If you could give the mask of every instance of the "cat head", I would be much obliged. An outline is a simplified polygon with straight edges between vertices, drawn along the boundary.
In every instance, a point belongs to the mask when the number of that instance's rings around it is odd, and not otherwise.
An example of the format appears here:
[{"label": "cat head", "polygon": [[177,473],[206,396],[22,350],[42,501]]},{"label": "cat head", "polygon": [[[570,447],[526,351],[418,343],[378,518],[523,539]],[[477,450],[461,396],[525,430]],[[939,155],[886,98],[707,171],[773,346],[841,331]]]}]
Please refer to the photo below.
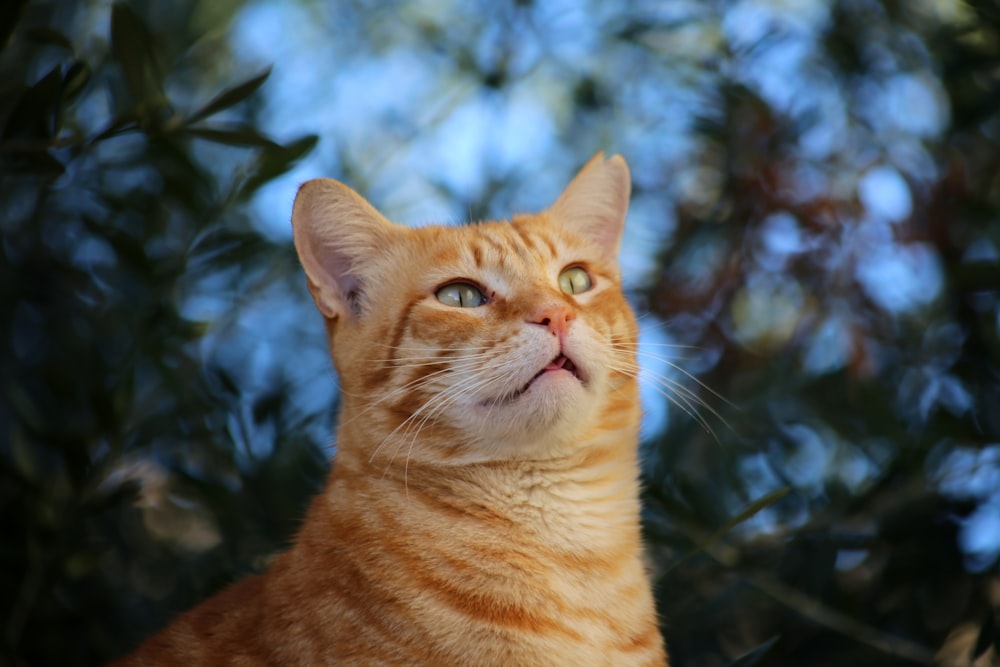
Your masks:
[{"label": "cat head", "polygon": [[387,454],[405,443],[408,456],[481,460],[543,455],[611,427],[634,430],[637,419],[635,372],[636,323],[620,288],[620,269],[617,258],[630,192],[629,170],[620,155],[607,160],[599,153],[585,166],[548,210],[503,221],[453,227],[433,226],[415,229],[392,224],[348,186],[326,178],[309,181],[301,187],[293,209],[294,240],[315,301],[326,322],[343,396],[341,423],[362,422],[378,448],[391,442]]}]

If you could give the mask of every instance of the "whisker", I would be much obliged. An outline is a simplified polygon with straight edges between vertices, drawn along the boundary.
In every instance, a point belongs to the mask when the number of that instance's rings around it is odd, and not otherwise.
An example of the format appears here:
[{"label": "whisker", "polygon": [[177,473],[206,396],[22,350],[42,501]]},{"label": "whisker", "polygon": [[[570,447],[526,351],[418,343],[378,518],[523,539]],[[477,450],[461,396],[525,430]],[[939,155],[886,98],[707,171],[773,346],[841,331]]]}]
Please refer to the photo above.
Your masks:
[{"label": "whisker", "polygon": [[[637,344],[612,341],[611,346],[612,350],[634,353],[639,358],[646,358],[666,364],[695,383],[718,399],[734,409],[739,408],[692,373],[677,364],[672,360],[684,360],[685,357],[674,356],[668,357],[650,352],[640,348],[648,347],[646,343]],[[681,349],[700,349],[693,346],[676,346]],[[667,343],[660,346],[673,349],[675,346]]]},{"label": "whisker", "polygon": [[[652,388],[696,422],[718,442],[718,436],[708,419],[700,412],[699,408],[706,410],[728,428],[731,428],[723,416],[702,398],[678,381],[662,375],[655,374],[651,377],[647,376],[647,384],[652,382]],[[643,369],[636,365],[624,366],[613,366],[614,370],[635,376]]]},{"label": "whisker", "polygon": [[663,362],[695,383],[732,408],[738,409],[736,405],[731,402],[692,373],[688,371],[664,357],[647,352],[639,351],[637,356]]},{"label": "whisker", "polygon": [[[419,389],[426,385],[431,383],[440,376],[461,372],[472,369],[489,370],[502,365],[501,360],[483,366],[481,355],[464,361],[460,364],[454,364],[447,367],[419,377],[391,390],[374,400],[363,410],[353,417],[351,421],[361,418],[384,403],[410,391]],[[363,396],[347,394],[359,398]]]},{"label": "whisker", "polygon": [[370,358],[364,360],[371,363],[386,364],[396,364],[410,362],[436,362],[440,363],[469,360],[479,358],[482,353],[481,351],[476,353],[453,356],[443,356],[430,354],[398,357],[390,358]]},{"label": "whisker", "polygon": [[[402,437],[397,445],[397,451],[402,444],[409,436],[410,442],[407,458],[407,466],[412,448],[420,432],[429,420],[435,417],[462,396],[479,390],[490,383],[490,378],[484,379],[477,376],[473,376],[464,379],[446,389],[445,393],[432,396],[390,432],[371,455],[370,462],[374,459],[386,444],[402,429]],[[488,364],[478,366],[483,371],[492,371],[502,368],[506,365],[502,359],[497,359]],[[395,458],[395,453],[389,460],[384,475]],[[397,393],[406,388],[404,386],[390,393]],[[437,373],[442,373],[450,369],[446,369]],[[424,380],[423,376],[417,380]],[[384,401],[386,397],[382,398],[380,402]]]},{"label": "whisker", "polygon": [[729,429],[733,428],[719,411],[693,390],[678,380],[654,371],[648,367],[639,363],[640,359],[648,359],[662,363],[689,380],[728,406],[735,408],[733,404],[690,372],[684,369],[665,356],[638,349],[638,345],[616,341],[611,344],[611,350],[629,355],[626,359],[618,357],[616,370],[637,377],[642,377],[643,384],[652,388],[694,420],[718,442],[719,437],[702,411],[706,411]]},{"label": "whisker", "polygon": [[[405,423],[406,427],[396,447],[397,452],[405,441],[409,438],[409,444],[404,465],[404,489],[408,491],[408,468],[413,448],[417,441],[420,433],[426,424],[467,393],[474,393],[495,382],[497,378],[490,378],[470,377],[451,387],[443,394],[433,396],[398,426],[390,434],[376,450],[376,454],[391,436],[396,433]],[[499,359],[488,367],[492,371],[505,365]],[[383,475],[387,473],[395,458],[395,452],[387,463]],[[420,417],[419,421],[415,420]]]},{"label": "whisker", "polygon": [[676,343],[659,343],[644,341],[639,342],[615,341],[611,341],[612,347],[625,350],[637,351],[641,348],[648,347],[652,347],[672,349],[695,350],[702,351],[707,349],[703,346],[692,345]]}]

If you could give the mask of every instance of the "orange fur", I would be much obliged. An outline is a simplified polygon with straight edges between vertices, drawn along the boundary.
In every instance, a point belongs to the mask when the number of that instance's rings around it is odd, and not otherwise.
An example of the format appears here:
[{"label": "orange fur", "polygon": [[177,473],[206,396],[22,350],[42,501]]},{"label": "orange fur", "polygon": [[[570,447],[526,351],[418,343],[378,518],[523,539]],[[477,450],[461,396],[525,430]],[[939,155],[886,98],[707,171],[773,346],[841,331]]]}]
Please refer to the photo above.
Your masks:
[{"label": "orange fur", "polygon": [[[311,180],[300,189],[293,215],[296,245],[318,308],[325,317],[343,396],[334,465],[324,491],[313,503],[292,548],[278,557],[267,573],[241,581],[182,616],[119,663],[123,665],[554,665],[665,666],[667,661],[641,556],[636,450],[639,413],[635,368],[636,322],[620,290],[617,251],[630,192],[626,162],[597,155],[547,212],[469,226],[410,229],[390,224],[350,188],[330,180]],[[448,306],[434,295],[456,279],[479,288],[488,301],[477,307]],[[559,273],[576,265],[593,281],[590,290],[568,295],[559,288]],[[573,364],[556,369],[561,354]]]}]

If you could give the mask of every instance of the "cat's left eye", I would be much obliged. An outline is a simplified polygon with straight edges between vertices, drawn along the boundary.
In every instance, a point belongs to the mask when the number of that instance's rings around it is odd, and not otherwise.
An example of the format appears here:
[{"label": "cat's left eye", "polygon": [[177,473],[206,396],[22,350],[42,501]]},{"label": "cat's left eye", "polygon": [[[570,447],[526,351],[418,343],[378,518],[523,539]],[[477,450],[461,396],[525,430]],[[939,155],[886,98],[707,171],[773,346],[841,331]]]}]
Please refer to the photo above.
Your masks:
[{"label": "cat's left eye", "polygon": [[586,270],[579,266],[575,266],[566,269],[560,274],[558,279],[561,290],[566,294],[571,295],[577,294],[588,291],[592,286],[592,282],[590,277]]}]

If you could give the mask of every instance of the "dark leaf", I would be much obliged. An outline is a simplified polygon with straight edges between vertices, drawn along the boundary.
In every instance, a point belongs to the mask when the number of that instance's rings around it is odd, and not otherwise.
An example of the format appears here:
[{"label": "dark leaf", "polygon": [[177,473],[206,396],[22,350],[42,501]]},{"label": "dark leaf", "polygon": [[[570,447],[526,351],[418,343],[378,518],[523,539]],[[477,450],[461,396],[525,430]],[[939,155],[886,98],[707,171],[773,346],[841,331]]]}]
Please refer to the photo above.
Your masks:
[{"label": "dark leaf", "polygon": [[95,514],[131,505],[138,499],[141,489],[140,481],[133,479],[126,479],[117,486],[109,490],[102,490],[85,499],[83,507],[88,513]]},{"label": "dark leaf", "polygon": [[296,161],[313,150],[319,139],[318,135],[310,134],[299,138],[283,147],[283,151],[285,159],[290,162]]},{"label": "dark leaf", "polygon": [[666,569],[664,574],[671,572],[694,556],[708,548],[738,525],[751,518],[758,513],[781,500],[792,490],[787,486],[767,494],[753,502],[732,518],[727,521],[719,528],[698,545],[696,549],[690,552]]},{"label": "dark leaf", "polygon": [[786,496],[792,489],[787,486],[764,495],[751,503],[735,516],[718,529],[714,536],[719,536],[723,535],[731,530],[736,526],[752,517],[761,511],[771,506]]},{"label": "dark leaf", "polygon": [[111,38],[112,54],[121,67],[127,87],[138,107],[145,107],[149,102],[163,100],[162,84],[154,54],[152,36],[142,20],[126,5],[120,3],[113,5],[111,19]]},{"label": "dark leaf", "polygon": [[215,227],[197,238],[190,248],[188,267],[189,271],[204,271],[228,265],[239,265],[251,260],[267,248],[266,242],[256,233]]},{"label": "dark leaf", "polygon": [[3,133],[4,140],[14,137],[37,139],[50,139],[54,133],[54,125],[53,121],[57,108],[62,81],[61,68],[57,65],[32,86],[24,90],[11,112]]},{"label": "dark leaf", "polygon": [[63,89],[62,91],[63,103],[76,97],[84,88],[89,81],[91,76],[91,70],[88,64],[82,61],[75,61],[67,70],[63,78]]},{"label": "dark leaf", "polygon": [[986,614],[980,629],[972,654],[973,661],[981,657],[988,650],[996,645],[997,639],[996,617],[993,609],[989,609]]},{"label": "dark leaf", "polygon": [[254,400],[252,406],[252,416],[255,423],[260,423],[266,420],[275,419],[280,413],[284,405],[287,394],[283,391],[273,391],[262,394]]},{"label": "dark leaf", "polygon": [[268,78],[271,72],[270,67],[254,77],[228,89],[219,94],[203,107],[191,115],[185,122],[191,124],[237,104],[253,94]]},{"label": "dark leaf", "polygon": [[255,171],[241,186],[237,198],[241,200],[250,196],[264,184],[286,172],[293,167],[295,163],[314,149],[320,138],[316,135],[305,135],[285,146],[262,154],[258,159],[258,165]]},{"label": "dark leaf", "polygon": [[757,647],[729,664],[728,667],[751,667],[758,664],[761,659],[780,641],[781,635],[775,635]]},{"label": "dark leaf", "polygon": [[236,146],[268,148],[269,149],[281,149],[280,145],[264,136],[254,127],[246,125],[231,127],[184,127],[177,130],[177,134],[185,134],[217,143]]},{"label": "dark leaf", "polygon": [[139,116],[134,110],[131,110],[120,114],[116,117],[99,133],[89,140],[92,144],[117,135],[129,130],[138,128]]},{"label": "dark leaf", "polygon": [[20,156],[20,162],[22,166],[36,173],[50,177],[58,176],[64,173],[66,168],[63,162],[48,152],[34,152],[29,154]]},{"label": "dark leaf", "polygon": [[91,71],[89,66],[84,61],[75,61],[66,71],[63,77],[60,94],[53,112],[53,135],[58,136],[62,128],[63,113],[67,103],[77,96],[86,86],[90,79]]},{"label": "dark leaf", "polygon": [[141,241],[136,239],[130,234],[112,225],[104,224],[99,220],[85,214],[81,220],[90,230],[107,241],[114,252],[117,259],[124,265],[134,269],[138,272],[145,272],[152,269],[144,247]]},{"label": "dark leaf", "polygon": [[5,49],[17,25],[20,20],[24,9],[28,4],[28,0],[6,0],[0,4],[0,51]]},{"label": "dark leaf", "polygon": [[74,50],[73,44],[66,36],[59,32],[50,28],[44,27],[34,27],[25,31],[25,36],[28,40],[37,44],[55,46],[66,49],[70,51]]},{"label": "dark leaf", "polygon": [[[41,475],[41,465],[40,461],[42,453],[39,448],[33,446],[29,440],[19,428],[11,434],[10,443],[10,456],[14,469],[22,479],[32,483],[37,483]],[[19,396],[13,396],[7,395],[14,399],[11,403],[21,410],[22,419],[25,412],[29,413],[34,411],[34,406],[26,405],[17,405],[15,401],[19,400],[25,404],[29,399]]]},{"label": "dark leaf", "polygon": [[240,396],[242,392],[239,384],[226,368],[218,364],[212,364],[206,371],[206,378],[214,385],[220,387],[225,394],[236,397]]}]

